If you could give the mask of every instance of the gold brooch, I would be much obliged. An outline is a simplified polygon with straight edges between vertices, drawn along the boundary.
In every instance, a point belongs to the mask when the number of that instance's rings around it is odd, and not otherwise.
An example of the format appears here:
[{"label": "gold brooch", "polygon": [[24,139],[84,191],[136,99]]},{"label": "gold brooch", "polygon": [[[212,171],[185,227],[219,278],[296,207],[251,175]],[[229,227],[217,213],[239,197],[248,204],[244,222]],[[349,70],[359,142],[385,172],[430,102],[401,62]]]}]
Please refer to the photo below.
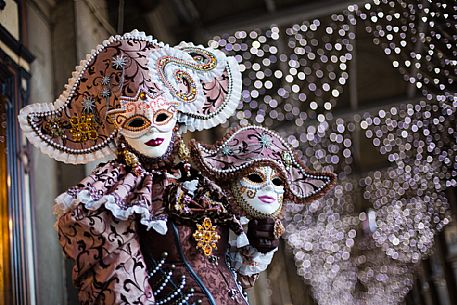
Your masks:
[{"label": "gold brooch", "polygon": [[279,239],[285,232],[285,229],[282,223],[279,219],[276,219],[274,226],[274,235],[275,239]]},{"label": "gold brooch", "polygon": [[202,225],[197,224],[197,230],[193,234],[194,239],[197,241],[197,249],[202,249],[205,256],[211,256],[213,249],[217,249],[217,243],[220,238],[219,234],[216,231],[216,226],[213,226],[211,220],[207,217],[205,217]]},{"label": "gold brooch", "polygon": [[98,136],[97,128],[97,124],[93,114],[82,114],[80,117],[76,116],[71,117],[70,120],[71,127],[70,131],[72,135],[73,140],[76,142],[85,142],[89,140],[96,140]]}]

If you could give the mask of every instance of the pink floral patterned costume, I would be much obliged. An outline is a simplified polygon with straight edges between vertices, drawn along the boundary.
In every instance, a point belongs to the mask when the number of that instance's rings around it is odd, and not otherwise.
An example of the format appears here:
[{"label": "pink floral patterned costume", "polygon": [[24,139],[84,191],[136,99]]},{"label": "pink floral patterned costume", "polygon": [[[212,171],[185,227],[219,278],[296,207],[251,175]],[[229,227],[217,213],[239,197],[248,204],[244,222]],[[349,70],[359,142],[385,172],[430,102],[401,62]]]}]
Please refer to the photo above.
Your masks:
[{"label": "pink floral patterned costume", "polygon": [[[135,31],[111,37],[96,48],[80,63],[60,97],[53,104],[33,104],[22,109],[19,118],[22,129],[29,140],[52,158],[66,163],[83,164],[107,157],[116,158],[98,167],[77,185],[56,198],[57,230],[65,254],[74,261],[73,278],[82,304],[248,304],[238,280],[252,285],[252,276],[258,269],[248,275],[232,264],[230,251],[236,254],[248,241],[238,212],[229,202],[230,196],[211,179],[222,185],[223,181],[210,170],[218,167],[219,150],[213,155],[200,154],[199,167],[203,173],[191,168],[187,158],[181,156],[182,141],[179,135],[188,131],[208,129],[226,121],[233,113],[239,102],[241,94],[241,75],[236,60],[218,51],[186,43],[171,47],[155,40],[141,32]],[[176,115],[177,123],[170,143],[162,157],[149,158],[133,148],[127,140],[139,134],[148,135],[156,126],[153,122],[161,112]],[[290,186],[290,194],[305,201],[326,189],[334,181],[331,174],[314,175],[292,162],[294,185],[305,186],[297,189]],[[278,155],[252,151],[231,164],[238,167],[237,162],[257,164],[267,162],[283,170],[286,161],[276,162]],[[228,146],[238,149],[237,144],[230,142],[237,137],[228,140]],[[152,145],[160,145],[161,141],[151,140]],[[243,143],[252,138],[243,136]],[[290,151],[286,144],[281,150]],[[264,158],[251,162],[257,156]],[[162,104],[169,108],[159,109]],[[177,162],[177,155],[183,161]]]}]

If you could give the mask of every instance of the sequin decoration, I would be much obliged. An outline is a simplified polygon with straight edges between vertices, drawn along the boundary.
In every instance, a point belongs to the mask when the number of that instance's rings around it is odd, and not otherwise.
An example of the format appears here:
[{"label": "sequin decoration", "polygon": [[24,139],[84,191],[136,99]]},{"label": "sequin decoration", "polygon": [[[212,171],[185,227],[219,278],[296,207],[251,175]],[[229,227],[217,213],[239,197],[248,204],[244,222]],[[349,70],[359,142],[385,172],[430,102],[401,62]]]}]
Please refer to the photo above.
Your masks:
[{"label": "sequin decoration", "polygon": [[96,107],[95,104],[95,102],[92,96],[87,96],[89,97],[85,97],[82,102],[83,110],[86,113],[93,113]]},{"label": "sequin decoration", "polygon": [[202,225],[197,224],[197,230],[193,234],[194,239],[197,241],[197,249],[201,249],[206,256],[211,256],[213,249],[217,249],[217,243],[220,238],[219,234],[216,231],[216,226],[214,226],[209,218],[205,217]]},{"label": "sequin decoration", "polygon": [[192,101],[196,98],[197,91],[195,82],[193,80],[189,74],[181,70],[177,70],[175,76],[176,80],[181,83],[186,87],[187,87],[188,91],[187,93],[184,93],[180,90],[176,92],[176,95],[180,98],[185,102]]},{"label": "sequin decoration", "polygon": [[197,86],[196,81],[192,78],[190,74],[183,70],[179,69],[173,72],[175,80],[177,80],[179,84],[179,88],[175,88],[166,75],[166,66],[169,64],[175,64],[182,67],[189,68],[200,71],[208,71],[214,69],[217,65],[217,60],[215,56],[204,50],[200,50],[197,48],[184,48],[183,50],[190,52],[194,62],[190,62],[171,56],[164,56],[159,59],[156,64],[156,67],[159,72],[160,78],[163,82],[172,92],[176,96],[182,101],[187,103],[194,102],[197,97]]},{"label": "sequin decoration", "polygon": [[123,54],[119,55],[118,55],[114,57],[113,56],[113,60],[112,64],[115,69],[123,69],[126,65],[126,59]]},{"label": "sequin decoration", "polygon": [[203,49],[192,47],[185,47],[187,48],[182,48],[182,51],[188,52],[192,57],[194,61],[198,62],[198,69],[206,71],[206,70],[210,70],[216,68],[217,64],[217,60],[215,56],[209,52]]},{"label": "sequin decoration", "polygon": [[[160,74],[161,79],[172,92],[176,96],[184,102],[193,102],[196,98],[196,84],[193,78],[187,73],[181,70],[174,71],[174,78],[182,85],[181,88],[175,88],[170,82],[167,78],[165,71],[166,64],[178,62],[176,63],[186,66],[190,66],[183,61],[177,59],[170,56],[163,56],[157,63],[157,68]],[[186,87],[186,92],[183,92],[182,86]]]},{"label": "sequin decoration", "polygon": [[70,121],[71,127],[70,131],[72,135],[73,140],[76,142],[85,142],[89,140],[96,140],[98,136],[97,128],[95,120],[93,114],[84,114],[80,116],[75,116],[71,117]]},{"label": "sequin decoration", "polygon": [[68,122],[65,122],[58,118],[51,118],[44,126],[44,130],[52,137],[59,137],[66,138],[65,131],[65,129],[69,126]]}]

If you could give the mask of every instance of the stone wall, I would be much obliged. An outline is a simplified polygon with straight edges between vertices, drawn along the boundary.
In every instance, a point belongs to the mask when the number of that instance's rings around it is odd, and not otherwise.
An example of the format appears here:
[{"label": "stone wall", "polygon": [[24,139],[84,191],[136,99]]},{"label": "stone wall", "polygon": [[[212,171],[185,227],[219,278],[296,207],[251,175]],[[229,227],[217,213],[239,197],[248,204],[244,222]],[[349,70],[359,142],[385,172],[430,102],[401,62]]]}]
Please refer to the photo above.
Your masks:
[{"label": "stone wall", "polygon": [[[32,200],[34,219],[36,281],[36,298],[37,304],[65,304],[64,269],[64,259],[57,240],[57,233],[53,227],[55,220],[52,210],[53,200],[57,195],[57,181],[56,176],[57,162],[44,155],[37,149],[33,147],[31,176],[32,190]],[[29,103],[44,102],[49,102],[54,99],[53,84],[54,75],[53,71],[51,22],[49,13],[49,6],[39,6],[33,2],[27,4],[27,20],[29,39],[29,48],[36,58],[31,67],[32,78],[30,83],[31,89]]]},{"label": "stone wall", "polygon": [[[31,88],[30,103],[48,103],[53,101],[62,91],[71,73],[79,62],[94,47],[112,34],[103,26],[103,18],[106,18],[106,2],[102,0],[82,0],[78,1],[68,0],[55,1],[51,0],[32,0],[26,2],[27,16],[27,26],[29,39],[28,48],[36,57],[31,67]],[[71,269],[72,263],[66,260],[58,242],[57,232],[54,228],[55,218],[52,212],[53,200],[57,195],[79,182],[85,175],[85,170],[83,166],[73,166],[54,161],[40,152],[37,148],[32,148],[32,198],[34,221],[34,232],[36,283],[36,300],[38,305],[45,304],[66,305],[77,304],[77,296],[71,280]]]}]

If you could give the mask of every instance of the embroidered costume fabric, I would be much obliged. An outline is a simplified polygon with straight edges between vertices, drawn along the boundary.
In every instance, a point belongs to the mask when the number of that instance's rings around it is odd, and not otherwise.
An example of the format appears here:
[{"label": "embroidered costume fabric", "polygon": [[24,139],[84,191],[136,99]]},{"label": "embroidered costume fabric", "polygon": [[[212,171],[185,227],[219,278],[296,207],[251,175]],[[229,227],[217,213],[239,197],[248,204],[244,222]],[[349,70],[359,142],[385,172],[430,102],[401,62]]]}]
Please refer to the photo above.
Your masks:
[{"label": "embroidered costume fabric", "polygon": [[[75,261],[73,278],[79,291],[79,299],[82,304],[145,304],[162,303],[169,299],[183,302],[196,297],[186,285],[176,286],[167,297],[151,274],[161,253],[154,253],[154,262],[147,264],[143,255],[154,244],[141,246],[142,238],[137,233],[144,229],[154,232],[156,241],[167,234],[170,215],[162,201],[168,183],[176,183],[173,161],[176,155],[179,137],[175,135],[164,155],[158,158],[149,158],[135,151],[123,138],[149,133],[150,124],[159,113],[174,110],[168,107],[176,107],[179,133],[210,128],[226,121],[237,107],[241,94],[241,77],[237,61],[219,51],[183,42],[178,47],[170,47],[136,30],[130,33],[111,37],[87,55],[76,69],[60,97],[53,104],[33,104],[22,109],[19,120],[24,133],[32,143],[54,159],[68,163],[84,163],[114,155],[118,144],[117,159],[101,165],[75,187],[71,188],[56,199],[57,226],[60,242],[66,255]],[[139,117],[144,124],[128,124]],[[238,289],[231,274],[232,284],[228,290]],[[160,129],[161,121],[153,126]],[[236,221],[229,219],[232,223],[236,228]],[[230,273],[229,268],[225,271],[227,277]],[[221,290],[221,299],[226,296]],[[203,293],[203,299],[210,296]],[[176,277],[174,283],[181,282]]]},{"label": "embroidered costume fabric", "polygon": [[140,223],[146,226],[148,229],[152,227],[159,232],[163,232],[166,228],[165,222],[167,217],[162,202],[162,195],[167,183],[166,174],[162,173],[153,174],[148,172],[141,176],[137,176],[133,172],[129,171],[126,165],[115,161],[110,161],[94,170],[89,176],[84,179],[76,186],[71,188],[56,198],[55,212],[59,216],[81,204],[88,210],[97,210],[102,206],[111,212],[116,219],[122,220],[126,220],[135,215],[139,216]]},{"label": "embroidered costume fabric", "polygon": [[152,289],[148,281],[148,273],[140,247],[137,232],[137,223],[132,219],[125,221],[116,220],[111,213],[102,207],[94,211],[90,211],[79,205],[64,214],[59,218],[57,225],[59,233],[59,239],[65,254],[75,262],[72,273],[75,285],[78,290],[78,296],[80,304],[114,305],[119,304],[154,304]]},{"label": "embroidered costume fabric", "polygon": [[[243,212],[230,188],[231,183],[253,168],[265,166],[271,175],[277,171],[284,182],[284,187],[279,186],[281,203],[277,209],[281,213],[282,197],[295,203],[306,203],[323,195],[334,184],[335,176],[330,173],[314,173],[307,169],[282,138],[270,130],[256,126],[244,127],[227,136],[220,144],[212,146],[192,142],[191,151],[198,170],[192,168],[189,162],[189,153],[180,137],[183,132],[208,129],[224,122],[231,116],[240,102],[242,78],[236,59],[213,49],[186,43],[171,47],[135,30],[130,33],[113,36],[94,49],[78,66],[57,100],[51,104],[32,104],[20,110],[19,121],[26,137],[44,153],[59,161],[81,164],[107,157],[117,157],[112,161],[100,165],[78,184],[57,197],[55,208],[59,238],[65,254],[74,261],[73,276],[81,304],[235,304],[248,305],[242,287],[252,286],[260,271],[265,270],[273,256],[284,228],[279,219],[264,219],[250,223],[247,230]],[[251,242],[263,229],[276,242],[263,247]]]},{"label": "embroidered costume fabric", "polygon": [[178,105],[178,119],[181,132],[208,129],[226,121],[238,106],[241,94],[241,76],[237,62],[233,57],[226,57],[222,52],[184,43],[174,48],[157,41],[141,32],[135,30],[128,34],[112,36],[88,54],[76,69],[66,85],[64,91],[53,104],[32,104],[22,109],[19,116],[19,122],[27,138],[44,153],[55,159],[66,163],[81,164],[114,155],[114,143],[117,133],[113,114],[126,110],[122,101],[128,101],[143,93],[155,97],[161,96],[169,102],[175,101]]}]

